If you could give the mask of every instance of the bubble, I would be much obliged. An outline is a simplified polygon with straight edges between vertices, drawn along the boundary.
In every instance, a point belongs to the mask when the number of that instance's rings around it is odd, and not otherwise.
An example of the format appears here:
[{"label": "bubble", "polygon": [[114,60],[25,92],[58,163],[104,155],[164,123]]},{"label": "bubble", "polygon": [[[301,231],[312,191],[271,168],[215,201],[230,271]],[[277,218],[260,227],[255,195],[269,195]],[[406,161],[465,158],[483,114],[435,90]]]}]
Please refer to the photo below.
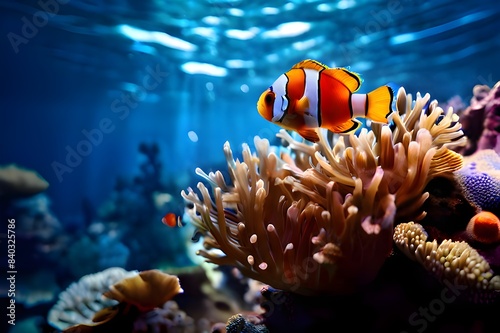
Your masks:
[{"label": "bubble", "polygon": [[197,142],[198,140],[198,135],[193,131],[189,131],[188,134],[189,139],[193,142]]},{"label": "bubble", "polygon": [[243,83],[240,87],[241,91],[245,93],[246,93],[250,90],[249,89],[248,85],[244,84]]},{"label": "bubble", "polygon": [[212,91],[214,87],[213,83],[211,82],[207,82],[206,84],[206,88],[208,91]]}]

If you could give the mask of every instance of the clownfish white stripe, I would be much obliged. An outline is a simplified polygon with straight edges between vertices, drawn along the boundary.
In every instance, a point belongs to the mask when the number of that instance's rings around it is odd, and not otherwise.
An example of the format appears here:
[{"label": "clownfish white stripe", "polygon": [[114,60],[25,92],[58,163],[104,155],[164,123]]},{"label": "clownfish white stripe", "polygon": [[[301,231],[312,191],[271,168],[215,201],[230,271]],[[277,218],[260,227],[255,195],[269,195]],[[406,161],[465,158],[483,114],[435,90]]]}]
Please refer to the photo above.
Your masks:
[{"label": "clownfish white stripe", "polygon": [[305,70],[305,91],[304,95],[309,99],[309,108],[308,113],[316,118],[318,111],[318,104],[319,76],[319,72],[308,69]]},{"label": "clownfish white stripe", "polygon": [[366,110],[368,110],[367,106],[368,100],[365,94],[352,94],[351,97],[351,105],[354,117],[365,117],[366,115]]}]

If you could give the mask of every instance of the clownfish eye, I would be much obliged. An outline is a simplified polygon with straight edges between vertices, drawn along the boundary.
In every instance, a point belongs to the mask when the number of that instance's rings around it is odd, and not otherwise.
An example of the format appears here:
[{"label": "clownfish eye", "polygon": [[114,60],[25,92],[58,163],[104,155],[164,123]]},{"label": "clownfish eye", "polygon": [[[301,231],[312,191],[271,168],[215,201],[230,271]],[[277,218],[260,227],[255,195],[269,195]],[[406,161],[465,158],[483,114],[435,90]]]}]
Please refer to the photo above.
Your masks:
[{"label": "clownfish eye", "polygon": [[271,92],[268,92],[265,96],[264,101],[266,105],[270,105],[274,103],[274,99],[275,99],[274,93],[270,91]]}]

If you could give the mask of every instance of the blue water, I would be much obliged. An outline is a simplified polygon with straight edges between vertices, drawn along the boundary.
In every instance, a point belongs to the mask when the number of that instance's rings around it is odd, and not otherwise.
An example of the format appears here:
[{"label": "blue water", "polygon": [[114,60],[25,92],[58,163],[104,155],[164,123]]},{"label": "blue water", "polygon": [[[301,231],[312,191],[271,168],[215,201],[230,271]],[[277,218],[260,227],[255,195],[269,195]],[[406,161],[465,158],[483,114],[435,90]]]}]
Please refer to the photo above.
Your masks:
[{"label": "blue water", "polygon": [[251,143],[255,135],[272,139],[279,128],[261,118],[255,107],[258,97],[278,76],[303,59],[313,58],[331,66],[344,66],[360,73],[364,80],[360,92],[367,92],[385,83],[404,87],[412,94],[429,92],[432,97],[444,102],[458,94],[467,105],[475,84],[492,85],[500,79],[499,55],[500,51],[500,7],[496,1],[461,1],[441,0],[425,2],[413,0],[365,1],[346,0],[338,1],[295,0],[289,1],[186,1],[92,0],[12,1],[2,0],[0,4],[1,49],[0,58],[2,85],[0,91],[0,165],[12,163],[37,171],[51,184],[46,193],[52,202],[52,210],[63,224],[77,224],[82,222],[82,202],[98,208],[110,195],[118,177],[132,177],[138,173],[143,157],[137,151],[141,142],[158,144],[162,166],[162,180],[172,185],[165,191],[178,198],[178,189],[195,186],[199,179],[193,171],[198,166],[207,171],[223,168],[224,158],[222,146],[228,140],[237,154],[243,142]]}]

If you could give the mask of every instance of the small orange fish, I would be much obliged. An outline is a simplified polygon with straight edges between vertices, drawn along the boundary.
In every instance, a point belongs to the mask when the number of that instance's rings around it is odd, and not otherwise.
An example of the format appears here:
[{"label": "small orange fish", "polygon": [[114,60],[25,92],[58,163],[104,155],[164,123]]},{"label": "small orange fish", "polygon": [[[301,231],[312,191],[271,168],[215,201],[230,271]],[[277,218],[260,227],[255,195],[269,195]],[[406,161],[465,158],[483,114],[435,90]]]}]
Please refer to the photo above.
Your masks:
[{"label": "small orange fish", "polygon": [[296,131],[304,138],[315,143],[320,140],[315,130],[320,127],[336,133],[351,133],[357,130],[362,124],[355,117],[364,117],[376,122],[387,123],[387,118],[392,111],[393,91],[389,86],[382,86],[366,94],[354,94],[359,88],[362,81],[359,75],[344,68],[330,68],[315,60],[307,59],[296,64],[287,72],[283,74],[265,91],[261,95],[257,103],[257,109],[262,117],[286,129]]},{"label": "small orange fish", "polygon": [[178,216],[174,213],[166,213],[162,219],[162,223],[167,226],[172,228],[177,226],[182,227],[183,225],[180,216]]}]

